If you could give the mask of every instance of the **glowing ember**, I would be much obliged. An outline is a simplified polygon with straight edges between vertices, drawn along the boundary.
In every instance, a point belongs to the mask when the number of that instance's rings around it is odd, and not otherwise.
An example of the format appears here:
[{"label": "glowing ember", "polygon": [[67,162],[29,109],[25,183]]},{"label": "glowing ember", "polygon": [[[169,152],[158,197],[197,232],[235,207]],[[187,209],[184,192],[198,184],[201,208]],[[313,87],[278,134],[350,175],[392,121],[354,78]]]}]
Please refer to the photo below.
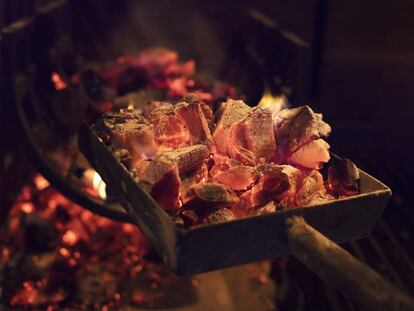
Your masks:
[{"label": "glowing ember", "polygon": [[70,245],[74,245],[77,242],[78,238],[76,234],[71,230],[69,230],[65,232],[62,238],[62,241],[66,244]]},{"label": "glowing ember", "polygon": [[[19,309],[59,310],[64,309],[76,310],[91,309],[101,310],[107,308],[108,310],[119,309],[130,304],[137,304],[143,307],[156,304],[157,300],[164,296],[163,292],[171,277],[161,266],[148,263],[143,257],[148,252],[149,246],[144,237],[137,228],[129,224],[124,224],[106,219],[88,212],[68,200],[51,188],[46,191],[40,191],[29,185],[23,189],[9,216],[9,220],[0,237],[0,274],[4,275],[4,271],[13,271],[13,282],[8,278],[0,278],[1,300],[10,306]],[[25,249],[29,242],[35,253],[26,253]],[[131,284],[133,291],[125,291],[125,283]],[[41,236],[41,239],[32,239],[32,236]],[[30,226],[30,236],[26,233]]]},{"label": "glowing ember", "polygon": [[69,257],[70,253],[69,253],[68,249],[64,248],[60,248],[59,250],[59,254],[63,256],[64,257]]},{"label": "glowing ember", "polygon": [[36,175],[34,179],[34,184],[35,182],[36,187],[39,191],[43,190],[49,186],[51,184],[41,175]]},{"label": "glowing ember", "polygon": [[51,79],[54,84],[56,90],[62,90],[68,87],[66,83],[61,77],[58,73],[54,72],[53,72],[51,76]]},{"label": "glowing ember", "polygon": [[100,198],[105,200],[107,198],[106,189],[106,185],[99,174],[94,170],[92,169],[88,169],[84,172],[82,180],[85,186],[88,190],[93,190],[92,193],[100,197]]},{"label": "glowing ember", "polygon": [[24,213],[28,214],[32,213],[33,209],[34,208],[32,203],[28,202],[21,204],[21,209]]},{"label": "glowing ember", "polygon": [[[144,50],[136,56],[128,55],[94,73],[119,96],[113,103],[122,103],[119,108],[105,114],[94,125],[96,132],[118,160],[149,193],[161,207],[173,213],[174,222],[179,226],[189,227],[200,224],[227,221],[251,215],[261,215],[288,208],[293,208],[335,198],[329,192],[333,189],[327,189],[322,176],[318,171],[330,159],[329,146],[323,139],[329,135],[331,128],[322,118],[321,114],[314,112],[308,105],[287,110],[287,98],[283,95],[275,96],[267,86],[258,105],[253,107],[244,102],[233,87],[223,82],[200,83],[196,78],[194,61],[180,62],[176,52],[160,48]],[[104,193],[100,177],[91,171],[94,189],[104,198]],[[203,208],[196,211],[191,207],[204,204]],[[148,93],[145,99],[139,100],[141,92]],[[161,92],[156,92],[153,99],[154,89]]]},{"label": "glowing ember", "polygon": [[266,88],[264,93],[260,101],[259,102],[258,106],[262,108],[267,108],[271,111],[273,120],[274,120],[279,112],[283,109],[287,107],[287,98],[283,95],[276,96],[272,95],[272,94],[268,88]]},{"label": "glowing ember", "polygon": [[98,173],[95,172],[93,179],[93,183],[94,189],[97,189],[99,195],[102,199],[106,199],[106,185]]}]

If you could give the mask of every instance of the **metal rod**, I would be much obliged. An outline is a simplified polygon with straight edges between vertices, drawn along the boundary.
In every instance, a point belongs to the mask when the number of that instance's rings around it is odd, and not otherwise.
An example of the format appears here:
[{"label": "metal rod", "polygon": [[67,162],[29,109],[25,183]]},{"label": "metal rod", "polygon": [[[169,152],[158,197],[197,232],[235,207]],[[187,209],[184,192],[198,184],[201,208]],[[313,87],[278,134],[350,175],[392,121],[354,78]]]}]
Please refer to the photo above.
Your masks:
[{"label": "metal rod", "polygon": [[288,244],[291,254],[298,259],[323,279],[331,284],[343,293],[347,297],[368,310],[377,311],[403,311],[414,310],[414,300],[405,294],[385,279],[378,273],[358,260],[345,250],[308,225],[303,218],[294,216],[286,220]]}]

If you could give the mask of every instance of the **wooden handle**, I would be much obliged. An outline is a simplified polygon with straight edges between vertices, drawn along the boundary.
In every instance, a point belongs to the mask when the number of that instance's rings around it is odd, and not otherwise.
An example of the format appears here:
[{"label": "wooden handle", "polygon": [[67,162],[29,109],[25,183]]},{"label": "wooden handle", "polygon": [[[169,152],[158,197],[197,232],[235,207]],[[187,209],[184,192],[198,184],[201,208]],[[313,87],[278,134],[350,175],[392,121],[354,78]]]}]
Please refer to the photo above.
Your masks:
[{"label": "wooden handle", "polygon": [[286,221],[288,242],[290,253],[323,279],[335,287],[350,299],[369,310],[376,311],[391,311],[395,310],[402,311],[414,311],[414,300],[402,292],[372,269],[359,261],[349,253],[306,223],[303,218],[294,216],[290,218]]}]

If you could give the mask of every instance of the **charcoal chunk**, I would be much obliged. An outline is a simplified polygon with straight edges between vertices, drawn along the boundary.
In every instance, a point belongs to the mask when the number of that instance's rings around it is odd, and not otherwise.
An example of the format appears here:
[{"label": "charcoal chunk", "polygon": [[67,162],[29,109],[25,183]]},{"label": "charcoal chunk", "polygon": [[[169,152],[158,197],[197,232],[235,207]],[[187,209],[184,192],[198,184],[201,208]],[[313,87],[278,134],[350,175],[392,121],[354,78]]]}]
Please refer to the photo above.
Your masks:
[{"label": "charcoal chunk", "polygon": [[346,196],[358,194],[359,192],[358,182],[360,178],[358,169],[354,163],[348,159],[337,159],[328,171],[328,183],[330,190],[334,192],[337,195],[346,195]]},{"label": "charcoal chunk", "polygon": [[226,208],[220,208],[211,213],[207,218],[208,223],[215,224],[213,223],[218,223],[235,220],[237,218],[232,211]]}]

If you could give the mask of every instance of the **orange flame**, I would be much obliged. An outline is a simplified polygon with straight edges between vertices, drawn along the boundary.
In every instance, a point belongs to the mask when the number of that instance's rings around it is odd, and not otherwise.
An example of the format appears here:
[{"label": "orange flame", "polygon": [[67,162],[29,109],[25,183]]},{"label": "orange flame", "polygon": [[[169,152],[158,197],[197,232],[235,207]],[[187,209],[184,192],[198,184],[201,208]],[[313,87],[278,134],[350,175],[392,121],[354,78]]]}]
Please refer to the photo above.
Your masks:
[{"label": "orange flame", "polygon": [[87,169],[89,170],[86,170],[83,176],[83,181],[85,185],[85,186],[90,187],[97,193],[100,198],[105,200],[107,198],[106,191],[106,185],[105,183],[100,176],[96,171],[92,169]]},{"label": "orange flame", "polygon": [[272,115],[272,118],[275,119],[279,112],[283,109],[287,107],[287,103],[288,103],[287,99],[284,95],[280,95],[276,96],[272,94],[270,90],[267,88],[265,88],[265,91],[261,99],[258,104],[259,107],[263,108],[267,108],[271,111]]}]

